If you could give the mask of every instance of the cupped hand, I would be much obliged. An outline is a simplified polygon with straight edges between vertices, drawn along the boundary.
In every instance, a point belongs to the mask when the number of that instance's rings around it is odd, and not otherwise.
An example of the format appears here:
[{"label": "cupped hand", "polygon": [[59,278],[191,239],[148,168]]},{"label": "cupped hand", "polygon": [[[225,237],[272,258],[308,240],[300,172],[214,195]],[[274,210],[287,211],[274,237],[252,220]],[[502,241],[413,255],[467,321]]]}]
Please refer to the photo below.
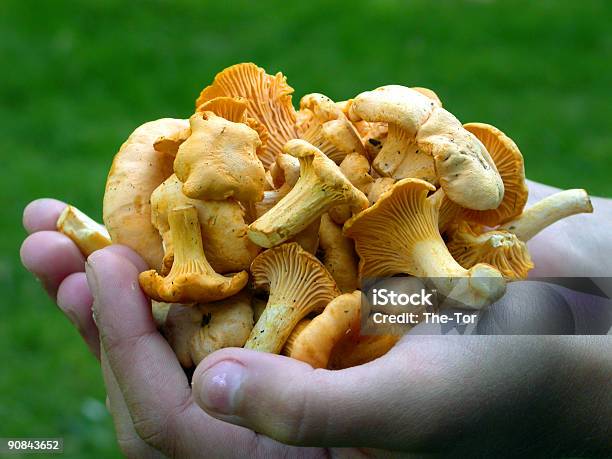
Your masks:
[{"label": "cupped hand", "polygon": [[[612,364],[605,342],[593,338],[511,337],[408,335],[385,356],[366,365],[339,371],[316,370],[290,358],[240,349],[224,349],[209,356],[196,369],[191,387],[172,351],[155,326],[148,301],[139,288],[137,275],[145,266],[137,255],[123,246],[110,246],[89,256],[86,275],[83,257],[68,238],[52,230],[64,204],[51,200],[34,201],[25,211],[24,224],[31,234],[21,247],[24,266],[37,275],[96,355],[100,356],[111,409],[122,449],[128,456],[227,457],[325,456],[390,455],[381,449],[410,452],[441,452],[445,454],[488,451],[503,454],[518,444],[532,445],[533,451],[549,451],[552,444],[561,451],[572,451],[588,433],[592,451],[606,451],[611,437],[609,424],[593,425],[592,414],[611,404],[609,387]],[[572,306],[554,287],[516,282],[483,322],[480,329],[510,332],[542,314],[542,295],[546,295],[554,321],[543,320],[534,332],[559,332],[575,322]],[[575,423],[569,431],[554,420],[571,415]],[[314,447],[294,448],[282,443]],[[92,305],[98,325],[92,320]]]}]

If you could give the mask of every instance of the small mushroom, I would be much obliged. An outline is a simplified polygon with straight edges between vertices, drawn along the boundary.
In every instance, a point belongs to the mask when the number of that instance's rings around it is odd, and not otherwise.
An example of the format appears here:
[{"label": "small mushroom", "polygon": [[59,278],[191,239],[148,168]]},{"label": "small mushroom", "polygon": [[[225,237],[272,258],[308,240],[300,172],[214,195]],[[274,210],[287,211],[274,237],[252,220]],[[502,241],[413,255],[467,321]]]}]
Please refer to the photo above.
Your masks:
[{"label": "small mushroom", "polygon": [[126,245],[138,253],[152,269],[160,269],[164,255],[161,238],[157,230],[151,223],[151,210],[149,200],[152,191],[172,174],[173,155],[158,151],[154,147],[155,142],[164,137],[170,138],[178,135],[190,126],[186,120],[170,119],[159,119],[142,125],[131,134],[115,156],[106,183],[103,206],[103,221],[114,243]]},{"label": "small mushroom", "polygon": [[167,276],[162,277],[154,270],[145,271],[138,275],[141,287],[149,297],[156,301],[174,303],[188,303],[217,301],[233,295],[240,291],[246,284],[248,280],[248,273],[244,271],[228,277],[216,273],[208,262],[204,253],[202,242],[201,229],[196,208],[192,206],[183,206],[171,210],[168,217],[169,227],[173,243],[174,257],[171,269]]},{"label": "small mushroom", "polygon": [[460,265],[468,269],[479,263],[486,263],[496,268],[509,281],[518,280],[527,278],[528,273],[534,266],[525,243],[517,238],[513,233],[505,230],[493,230],[483,232],[465,222],[461,222],[450,231],[447,246],[451,254]]},{"label": "small mushroom", "polygon": [[101,225],[73,206],[67,205],[58,218],[56,226],[59,231],[69,237],[77,246],[83,255],[87,257],[95,251],[103,248],[111,244],[110,236],[105,227]]},{"label": "small mushroom", "polygon": [[201,229],[203,245],[206,258],[215,271],[222,274],[244,270],[248,269],[252,261],[260,250],[247,236],[247,224],[245,220],[245,213],[240,203],[230,198],[222,201],[206,201],[189,198],[182,193],[182,184],[174,174],[157,187],[150,197],[152,211],[151,218],[153,224],[159,231],[163,241],[165,255],[163,264],[162,275],[167,274],[172,266],[174,254],[171,234],[169,224],[169,215],[172,209],[187,205],[193,206],[197,211]]},{"label": "small mushroom", "polygon": [[288,243],[265,251],[252,262],[251,271],[255,288],[269,290],[269,296],[267,304],[251,333],[244,347],[251,349],[278,354],[281,350],[291,332],[300,320],[313,311],[320,311],[334,298],[340,293],[332,277],[315,257],[301,248],[297,243]]},{"label": "small mushroom", "polygon": [[260,201],[263,197],[266,180],[264,167],[255,152],[261,143],[257,132],[242,123],[229,121],[208,111],[194,115],[190,118],[191,135],[179,148],[174,163],[174,171],[183,184],[183,193],[191,199],[222,200],[232,197],[240,201]]},{"label": "small mushroom", "polygon": [[287,141],[298,137],[295,125],[296,121],[296,113],[291,100],[293,89],[287,84],[286,79],[280,72],[273,76],[269,75],[261,68],[252,63],[241,63],[227,68],[217,74],[212,84],[203,90],[196,101],[196,108],[214,98],[224,96],[245,98],[248,104],[247,111],[248,116],[255,119],[264,126],[269,134],[267,150],[258,157],[267,169],[274,162],[276,155],[282,152],[283,146]]},{"label": "small mushroom", "polygon": [[296,126],[300,137],[315,146],[339,165],[348,153],[358,153],[365,156],[364,146],[358,133],[341,109],[329,98],[321,94],[312,93],[303,97],[300,102],[300,109],[298,113]]},{"label": "small mushroom", "polygon": [[582,189],[573,189],[555,193],[543,199],[527,209],[517,218],[501,226],[500,228],[512,232],[521,240],[526,242],[547,227],[564,218],[581,213],[592,213],[593,209],[592,204],[586,191]]},{"label": "small mushroom", "polygon": [[322,313],[316,316],[303,327],[296,327],[291,335],[295,335],[285,347],[283,354],[309,364],[314,368],[326,368],[335,345],[341,341],[347,334],[359,334],[361,315],[361,292],[357,290],[351,293],[345,293],[333,299],[325,308]]},{"label": "small mushroom", "polygon": [[242,292],[227,299],[207,304],[185,305],[174,304],[170,306],[162,328],[162,331],[183,367],[190,368],[197,365],[207,356],[217,350],[228,347],[242,347],[246,341],[253,326],[253,312],[248,294]]},{"label": "small mushroom", "polygon": [[368,206],[367,197],[347,180],[334,162],[316,148],[303,140],[296,139],[286,143],[285,152],[300,159],[300,176],[297,182],[290,192],[279,201],[274,207],[249,226],[248,234],[252,241],[263,247],[272,247],[281,243],[296,235],[332,207],[347,204],[353,212],[359,212]]},{"label": "small mushroom", "polygon": [[328,214],[324,214],[321,219],[321,223],[319,231],[319,242],[323,263],[326,268],[336,282],[340,291],[344,293],[351,292],[357,289],[359,284],[358,275],[358,260],[354,249],[354,245],[352,240],[343,235],[342,228],[334,223]]},{"label": "small mushroom", "polygon": [[344,234],[354,239],[357,252],[360,257],[359,271],[361,279],[368,278],[390,276],[402,273],[424,278],[433,284],[441,295],[461,303],[467,307],[477,309],[487,306],[502,296],[505,291],[505,282],[501,274],[490,265],[480,263],[467,270],[457,263],[450,254],[438,230],[438,202],[427,198],[427,194],[435,189],[430,183],[416,179],[403,179],[382,195],[376,204],[351,218],[344,226]]}]

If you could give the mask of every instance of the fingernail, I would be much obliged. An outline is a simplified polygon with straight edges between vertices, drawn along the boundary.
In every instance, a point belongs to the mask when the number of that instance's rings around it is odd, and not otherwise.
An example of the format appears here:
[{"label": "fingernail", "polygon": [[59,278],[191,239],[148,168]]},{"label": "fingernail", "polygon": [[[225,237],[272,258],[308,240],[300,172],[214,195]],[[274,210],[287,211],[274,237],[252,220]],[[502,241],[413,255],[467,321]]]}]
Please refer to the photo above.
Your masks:
[{"label": "fingernail", "polygon": [[199,398],[205,409],[221,414],[230,415],[235,413],[243,384],[246,376],[245,368],[242,364],[232,361],[221,361],[204,372],[202,376],[203,381]]}]

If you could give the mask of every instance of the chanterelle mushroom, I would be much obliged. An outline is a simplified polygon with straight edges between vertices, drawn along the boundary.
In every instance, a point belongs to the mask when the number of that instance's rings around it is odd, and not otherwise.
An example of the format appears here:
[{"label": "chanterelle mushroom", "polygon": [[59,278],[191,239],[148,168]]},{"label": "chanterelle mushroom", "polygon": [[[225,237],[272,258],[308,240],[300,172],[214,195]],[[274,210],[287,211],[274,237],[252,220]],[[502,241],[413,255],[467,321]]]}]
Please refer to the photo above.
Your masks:
[{"label": "chanterelle mushroom", "polygon": [[208,355],[217,350],[228,347],[242,347],[246,341],[253,326],[253,313],[249,295],[243,292],[226,299],[212,303],[192,305],[171,305],[161,330],[184,368],[189,368],[195,366]]},{"label": "chanterelle mushroom", "polygon": [[331,159],[338,164],[350,153],[366,154],[364,147],[359,134],[340,108],[329,98],[321,94],[312,93],[303,97],[300,102],[300,110],[297,117],[297,129],[300,137],[315,146]]},{"label": "chanterelle mushroom", "polygon": [[505,291],[505,282],[501,274],[491,266],[486,264],[478,264],[467,270],[458,264],[450,254],[438,230],[438,203],[427,198],[427,193],[436,189],[427,182],[416,179],[403,179],[395,184],[389,191],[382,195],[375,205],[356,215],[346,222],[344,229],[345,234],[355,240],[356,250],[360,257],[360,275],[362,279],[367,278],[390,276],[401,273],[409,274],[428,279],[437,289],[439,294],[459,302],[470,308],[482,308],[497,300]]},{"label": "chanterelle mushroom", "polygon": [[325,267],[335,280],[341,292],[345,293],[353,291],[357,289],[359,284],[358,277],[358,261],[355,253],[353,241],[342,234],[342,228],[334,223],[331,219],[328,214],[324,214],[321,219],[321,224],[319,230],[319,245],[322,252],[323,263]]},{"label": "chanterelle mushroom", "polygon": [[121,147],[114,159],[107,179],[103,205],[103,217],[104,223],[114,243],[126,245],[136,251],[152,269],[160,269],[164,255],[161,238],[156,228],[152,225],[149,198],[154,189],[172,174],[173,155],[155,150],[154,145],[161,137],[174,137],[190,127],[186,120],[172,119],[167,118],[146,123],[136,129]]},{"label": "chanterelle mushroom", "polygon": [[215,272],[206,259],[202,244],[201,229],[197,210],[192,206],[182,206],[172,210],[168,215],[169,227],[174,247],[174,258],[171,269],[167,276],[162,277],[154,270],[142,272],[139,277],[140,285],[149,297],[157,301],[173,303],[182,303],[209,302],[223,299],[235,294],[245,286],[248,280],[248,273],[243,271],[230,277],[223,276]]},{"label": "chanterelle mushroom", "polygon": [[183,184],[183,192],[186,196],[197,199],[222,200],[232,197],[240,201],[258,201],[262,199],[266,181],[264,168],[255,151],[261,143],[257,132],[240,122],[232,122],[216,115],[212,112],[206,111],[201,114],[197,113],[190,117],[191,135],[179,148],[174,163],[174,171]]},{"label": "chanterelle mushroom", "polygon": [[462,222],[449,232],[449,240],[447,244],[449,251],[458,263],[465,268],[468,269],[479,263],[487,263],[499,270],[507,280],[517,280],[527,278],[528,273],[534,266],[531,260],[526,244],[510,232],[505,230],[477,231],[466,222]]},{"label": "chanterelle mushroom", "polygon": [[245,346],[247,348],[274,353],[279,353],[291,332],[300,320],[312,311],[321,310],[334,298],[340,294],[333,279],[318,260],[312,255],[304,250],[296,243],[289,243],[264,251],[253,262],[251,268],[255,288],[270,290],[267,305],[253,329]]},{"label": "chanterelle mushroom", "polygon": [[284,151],[300,159],[300,177],[291,191],[284,197],[269,211],[249,226],[248,234],[252,241],[263,247],[272,247],[283,242],[299,233],[315,220],[332,207],[339,205],[349,205],[353,212],[358,212],[368,207],[368,201],[364,194],[352,185],[344,176],[335,163],[316,148],[303,140],[295,139],[286,143]]},{"label": "chanterelle mushroom", "polygon": [[265,126],[269,135],[267,151],[259,156],[263,164],[267,168],[274,162],[276,155],[282,152],[283,145],[289,140],[298,137],[295,125],[296,119],[296,113],[291,101],[292,88],[287,84],[286,79],[280,72],[273,76],[269,75],[261,68],[252,63],[241,63],[227,68],[217,74],[212,84],[203,90],[196,101],[196,108],[214,98],[224,96],[245,98],[248,103],[247,114]]},{"label": "chanterelle mushroom", "polygon": [[299,333],[285,354],[293,358],[308,363],[315,368],[326,368],[332,351],[335,345],[346,335],[352,332],[359,332],[361,317],[361,292],[357,290],[351,293],[346,293],[335,298],[326,306],[322,313],[313,318]]},{"label": "chanterelle mushroom", "polygon": [[389,133],[383,147],[373,163],[374,168],[382,175],[396,178],[413,177],[426,179],[433,182],[437,180],[451,199],[463,207],[480,210],[497,208],[504,195],[503,183],[487,150],[475,136],[466,130],[456,118],[432,99],[415,90],[406,87],[390,85],[358,95],[349,106],[350,119],[364,119],[368,121],[388,122]]},{"label": "chanterelle mushroom", "polygon": [[246,233],[247,229],[244,210],[238,202],[232,199],[220,201],[206,201],[189,198],[182,193],[182,184],[174,174],[158,187],[151,195],[152,223],[159,231],[162,237],[165,253],[163,273],[167,273],[171,267],[174,254],[171,234],[169,224],[169,215],[172,209],[186,205],[190,205],[196,208],[201,228],[204,251],[207,259],[214,270],[219,273],[229,273],[248,269],[252,261],[259,252],[259,247],[250,241]]},{"label": "chanterelle mushroom", "polygon": [[59,216],[56,225],[58,230],[69,237],[77,246],[86,258],[95,251],[105,247],[111,244],[110,237],[105,227],[101,225],[73,206],[68,205]]},{"label": "chanterelle mushroom", "polygon": [[512,221],[505,223],[501,228],[509,231],[515,234],[521,241],[528,241],[545,228],[562,219],[580,213],[592,213],[593,209],[592,204],[586,191],[582,189],[572,189],[558,192],[543,199],[527,209],[518,217]]}]

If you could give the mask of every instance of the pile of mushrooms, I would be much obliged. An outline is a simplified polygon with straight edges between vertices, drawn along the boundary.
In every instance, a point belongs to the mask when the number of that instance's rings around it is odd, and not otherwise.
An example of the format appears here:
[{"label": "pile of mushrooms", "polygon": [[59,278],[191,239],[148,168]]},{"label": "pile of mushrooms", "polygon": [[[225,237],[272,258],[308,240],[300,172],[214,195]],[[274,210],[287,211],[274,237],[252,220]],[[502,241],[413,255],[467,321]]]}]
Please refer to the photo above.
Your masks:
[{"label": "pile of mushrooms", "polygon": [[58,229],[71,237],[86,255],[111,243],[124,244],[138,253],[150,267],[138,277],[143,291],[151,298],[153,315],[184,367],[193,367],[214,350],[232,346],[288,355],[317,367],[339,369],[368,362],[386,353],[400,337],[360,334],[364,280],[394,276],[417,276],[437,289],[438,294],[471,309],[484,309],[504,295],[506,283],[525,278],[533,265],[525,242],[560,218],[593,210],[585,190],[564,190],[525,210],[528,195],[522,155],[514,142],[496,127],[481,123],[462,124],[430,89],[390,85],[362,93],[347,101],[335,102],[320,93],[303,96],[297,111],[292,104],[292,90],[281,73],[272,76],[250,62],[226,68],[200,93],[190,119],[165,119],[144,123],[130,135],[114,158],[107,180],[103,208],[104,227],[70,206],[58,220]]}]

